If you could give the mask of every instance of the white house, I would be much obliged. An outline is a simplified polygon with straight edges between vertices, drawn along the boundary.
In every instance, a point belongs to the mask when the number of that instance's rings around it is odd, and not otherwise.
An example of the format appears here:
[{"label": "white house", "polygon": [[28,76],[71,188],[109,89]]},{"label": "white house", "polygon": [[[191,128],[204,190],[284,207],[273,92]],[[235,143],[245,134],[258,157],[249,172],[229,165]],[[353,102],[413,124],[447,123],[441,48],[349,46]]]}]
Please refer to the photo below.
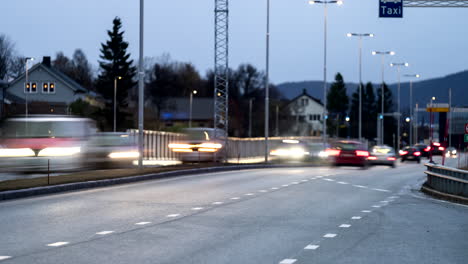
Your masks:
[{"label": "white house", "polygon": [[320,136],[323,128],[322,115],[323,115],[324,107],[321,101],[307,94],[306,90],[304,89],[302,94],[291,100],[287,106],[290,116],[292,116],[295,121],[294,124],[293,131],[302,136]]}]

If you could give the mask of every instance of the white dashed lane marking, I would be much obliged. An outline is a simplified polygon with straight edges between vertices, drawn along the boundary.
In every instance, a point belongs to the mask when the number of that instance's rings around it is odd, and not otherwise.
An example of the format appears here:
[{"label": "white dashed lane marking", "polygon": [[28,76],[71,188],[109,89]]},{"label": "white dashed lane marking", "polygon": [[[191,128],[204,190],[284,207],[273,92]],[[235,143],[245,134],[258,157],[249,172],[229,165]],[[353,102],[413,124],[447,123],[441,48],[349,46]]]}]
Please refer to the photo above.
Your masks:
[{"label": "white dashed lane marking", "polygon": [[222,202],[214,202],[211,204],[216,205],[220,205],[224,203]]},{"label": "white dashed lane marking", "polygon": [[382,206],[378,205],[374,205],[371,207],[376,208],[380,208]]},{"label": "white dashed lane marking", "polygon": [[333,238],[337,236],[337,234],[327,233],[329,234],[326,234],[322,237],[327,238]]},{"label": "white dashed lane marking", "polygon": [[372,190],[383,192],[391,192],[388,190],[375,188]]},{"label": "white dashed lane marking", "polygon": [[284,187],[288,187],[290,185],[284,184],[286,185],[281,185]]},{"label": "white dashed lane marking", "polygon": [[300,181],[302,182],[308,182],[308,180],[304,180],[306,179],[302,180]]},{"label": "white dashed lane marking", "polygon": [[331,181],[335,181],[332,179],[323,179],[323,180],[333,182]]},{"label": "white dashed lane marking", "polygon": [[269,192],[266,190],[259,190],[259,192],[264,193]]},{"label": "white dashed lane marking", "polygon": [[244,195],[248,196],[253,196],[255,194],[251,193],[248,193]]},{"label": "white dashed lane marking", "polygon": [[197,211],[204,209],[203,207],[195,207],[190,210]]},{"label": "white dashed lane marking", "polygon": [[321,246],[317,245],[312,245],[312,244],[307,246],[303,249],[308,250],[315,250],[319,248]]},{"label": "white dashed lane marking", "polygon": [[367,213],[371,213],[373,211],[367,210],[363,210],[360,212]]},{"label": "white dashed lane marking", "polygon": [[336,182],[339,184],[345,185],[350,183],[339,181],[341,182]]},{"label": "white dashed lane marking", "polygon": [[343,224],[338,227],[343,228],[348,228],[352,226],[348,224],[347,224]]},{"label": "white dashed lane marking", "polygon": [[298,260],[296,259],[285,259],[280,262],[278,263],[281,264],[292,264],[296,262]]},{"label": "white dashed lane marking", "polygon": [[180,214],[171,214],[166,216],[169,218],[174,218],[180,216]]},{"label": "white dashed lane marking", "polygon": [[231,198],[231,200],[239,200],[241,198],[239,197],[235,197]]},{"label": "white dashed lane marking", "polygon": [[292,182],[291,184],[295,185],[299,184],[299,182]]},{"label": "white dashed lane marking", "polygon": [[47,244],[47,246],[52,247],[58,247],[63,246],[69,244],[69,242],[54,242],[56,243]]},{"label": "white dashed lane marking", "polygon": [[152,223],[150,222],[139,222],[134,225],[146,225]]},{"label": "white dashed lane marking", "polygon": [[350,218],[353,220],[359,220],[363,217],[359,216],[354,216]]},{"label": "white dashed lane marking", "polygon": [[5,260],[11,258],[11,256],[0,256],[0,261],[3,260]]},{"label": "white dashed lane marking", "polygon": [[102,231],[100,232],[95,233],[98,235],[107,235],[115,232],[113,231]]},{"label": "white dashed lane marking", "polygon": [[278,190],[280,188],[276,187],[273,187],[270,189],[274,190]]},{"label": "white dashed lane marking", "polygon": [[368,187],[360,185],[353,185],[354,187],[361,188],[368,188]]}]

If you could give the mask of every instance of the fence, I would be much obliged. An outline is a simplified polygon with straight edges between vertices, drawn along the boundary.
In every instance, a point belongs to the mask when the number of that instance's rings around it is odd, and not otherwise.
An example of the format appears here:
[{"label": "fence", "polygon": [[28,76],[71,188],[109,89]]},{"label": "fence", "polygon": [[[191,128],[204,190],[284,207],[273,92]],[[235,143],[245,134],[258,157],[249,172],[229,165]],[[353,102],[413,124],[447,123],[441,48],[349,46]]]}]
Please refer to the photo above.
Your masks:
[{"label": "fence", "polygon": [[[432,164],[426,164],[427,170],[425,173],[427,174],[427,181],[425,185],[430,188],[436,191],[441,193],[464,198],[468,198],[468,171]],[[468,201],[468,199],[465,200]]]}]

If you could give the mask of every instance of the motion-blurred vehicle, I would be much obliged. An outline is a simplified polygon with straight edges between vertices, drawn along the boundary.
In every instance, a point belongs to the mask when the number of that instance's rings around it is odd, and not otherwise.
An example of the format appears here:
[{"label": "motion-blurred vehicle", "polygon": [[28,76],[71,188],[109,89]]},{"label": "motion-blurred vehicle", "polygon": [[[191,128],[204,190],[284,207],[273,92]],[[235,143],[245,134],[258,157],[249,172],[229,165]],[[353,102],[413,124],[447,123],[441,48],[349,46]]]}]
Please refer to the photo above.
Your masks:
[{"label": "motion-blurred vehicle", "polygon": [[421,162],[421,153],[417,148],[408,146],[399,151],[399,154],[401,158],[401,162],[408,161],[415,161],[419,163]]},{"label": "motion-blurred vehicle", "polygon": [[431,147],[432,155],[443,155],[445,152],[445,148],[441,143],[437,142],[432,142]]},{"label": "motion-blurred vehicle", "polygon": [[283,140],[277,147],[270,151],[270,155],[276,158],[281,161],[304,161],[310,159],[310,152],[308,151],[308,147],[305,143],[298,140]]},{"label": "motion-blurred vehicle", "polygon": [[84,163],[83,156],[83,149],[88,144],[88,140],[90,136],[96,133],[95,122],[89,119],[68,116],[34,115],[24,116],[9,118],[3,121],[0,127],[1,134],[0,145],[0,167],[4,170],[8,171],[27,172],[47,171],[49,169],[52,171],[73,170],[83,167]]},{"label": "motion-blurred vehicle", "polygon": [[226,156],[224,145],[224,141],[226,134],[224,130],[216,129],[216,136],[214,128],[188,128],[184,130],[185,138],[179,142],[170,143],[168,146],[172,151],[179,154],[179,159],[183,162],[198,162],[219,161],[223,160]]},{"label": "motion-blurred vehicle", "polygon": [[397,159],[395,151],[392,147],[385,145],[377,145],[372,148],[369,156],[368,159],[370,165],[386,165],[390,166],[394,168],[396,167],[396,161]]},{"label": "motion-blurred vehicle", "polygon": [[457,149],[453,147],[450,147],[446,149],[445,152],[445,156],[448,157],[453,157],[453,158],[457,157]]},{"label": "motion-blurred vehicle", "polygon": [[424,144],[415,144],[414,147],[418,149],[421,153],[421,157],[425,157],[428,158],[430,157],[430,153],[432,148],[428,145]]},{"label": "motion-blurred vehicle", "polygon": [[367,148],[363,143],[356,141],[338,141],[331,145],[333,146],[326,150],[331,163],[334,166],[358,166],[363,168],[367,168],[369,163],[368,162],[369,152]]},{"label": "motion-blurred vehicle", "polygon": [[125,168],[133,166],[134,161],[138,159],[139,156],[138,147],[135,140],[128,133],[110,132],[106,132],[104,133],[98,133],[91,137],[89,144],[84,153],[86,157],[86,163],[88,168],[97,169],[102,169]]}]

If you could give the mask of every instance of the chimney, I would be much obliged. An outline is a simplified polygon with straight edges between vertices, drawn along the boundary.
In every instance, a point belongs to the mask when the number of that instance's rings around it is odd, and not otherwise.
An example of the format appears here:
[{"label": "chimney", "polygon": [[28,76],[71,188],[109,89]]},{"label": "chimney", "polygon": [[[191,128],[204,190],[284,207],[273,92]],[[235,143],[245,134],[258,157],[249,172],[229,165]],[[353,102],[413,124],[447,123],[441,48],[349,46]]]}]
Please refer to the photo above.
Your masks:
[{"label": "chimney", "polygon": [[44,56],[43,59],[42,63],[44,66],[51,67],[51,57],[49,56]]},{"label": "chimney", "polygon": [[307,94],[306,89],[303,89],[303,95],[306,95]]}]

